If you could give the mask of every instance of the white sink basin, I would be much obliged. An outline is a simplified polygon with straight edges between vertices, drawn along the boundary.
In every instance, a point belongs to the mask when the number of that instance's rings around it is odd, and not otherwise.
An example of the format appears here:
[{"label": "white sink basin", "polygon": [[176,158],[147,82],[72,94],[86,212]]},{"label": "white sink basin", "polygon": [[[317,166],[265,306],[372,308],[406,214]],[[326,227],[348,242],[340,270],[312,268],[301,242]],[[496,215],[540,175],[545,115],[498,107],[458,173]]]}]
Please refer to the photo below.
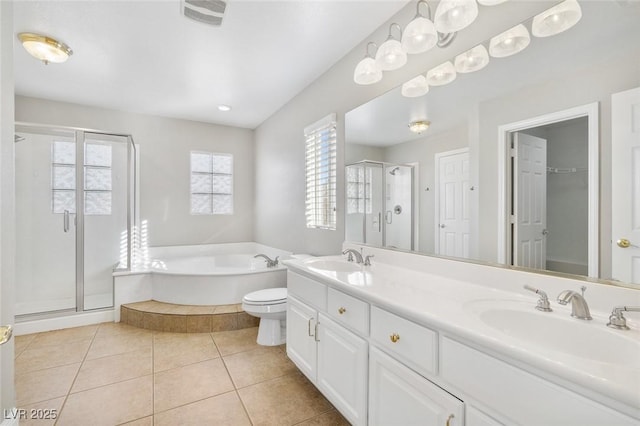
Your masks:
[{"label": "white sink basin", "polygon": [[333,272],[343,272],[345,273],[358,272],[362,271],[362,266],[354,262],[349,262],[343,259],[339,258],[332,259],[324,258],[319,258],[315,259],[309,259],[304,261],[304,264],[310,268],[324,271]]},{"label": "white sink basin", "polygon": [[558,312],[544,312],[536,311],[533,305],[512,301],[477,301],[467,304],[472,312],[486,325],[512,338],[541,349],[548,349],[584,359],[633,368],[640,368],[640,340],[635,332],[610,329],[601,321],[588,321],[572,318],[566,311]]}]

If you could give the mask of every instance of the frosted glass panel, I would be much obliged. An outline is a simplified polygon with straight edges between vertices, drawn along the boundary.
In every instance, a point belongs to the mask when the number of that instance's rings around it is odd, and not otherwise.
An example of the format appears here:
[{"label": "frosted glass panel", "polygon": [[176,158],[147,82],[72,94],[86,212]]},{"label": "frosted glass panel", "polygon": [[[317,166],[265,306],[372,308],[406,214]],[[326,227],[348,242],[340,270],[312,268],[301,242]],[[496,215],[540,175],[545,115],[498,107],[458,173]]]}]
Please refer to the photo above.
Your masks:
[{"label": "frosted glass panel", "polygon": [[85,194],[85,214],[90,215],[111,215],[111,192],[90,192],[86,191]]},{"label": "frosted glass panel", "polygon": [[210,174],[191,174],[191,193],[205,193],[210,194],[213,190],[213,176]]},{"label": "frosted glass panel", "polygon": [[85,151],[85,165],[97,166],[110,167],[112,164],[112,147],[109,145],[97,144],[93,144],[87,143]]},{"label": "frosted glass panel", "polygon": [[232,195],[213,195],[213,213],[218,214],[231,214],[233,211],[233,199]]},{"label": "frosted glass panel", "polygon": [[53,213],[64,213],[65,210],[67,210],[71,213],[75,213],[75,191],[53,191],[53,196],[52,200],[53,206]]},{"label": "frosted glass panel", "polygon": [[213,178],[213,192],[217,193],[232,194],[232,177],[225,175],[214,175]]},{"label": "frosted glass panel", "polygon": [[193,194],[191,197],[191,212],[194,214],[212,214],[212,195],[208,194]]},{"label": "frosted glass panel", "polygon": [[53,151],[52,155],[53,159],[53,163],[66,164],[75,164],[75,160],[76,154],[75,152],[76,146],[74,142],[53,141],[52,147]]},{"label": "frosted glass panel", "polygon": [[192,152],[191,155],[191,172],[200,172],[211,173],[212,169],[211,154],[202,153],[198,153]]},{"label": "frosted glass panel", "polygon": [[75,166],[67,166],[53,165],[52,167],[53,175],[52,180],[53,178],[52,187],[54,189],[75,189]]},{"label": "frosted glass panel", "polygon": [[232,156],[228,155],[213,155],[213,171],[216,173],[221,173],[232,174]]},{"label": "frosted glass panel", "polygon": [[85,190],[112,190],[112,173],[111,169],[94,168],[87,167],[85,170]]}]

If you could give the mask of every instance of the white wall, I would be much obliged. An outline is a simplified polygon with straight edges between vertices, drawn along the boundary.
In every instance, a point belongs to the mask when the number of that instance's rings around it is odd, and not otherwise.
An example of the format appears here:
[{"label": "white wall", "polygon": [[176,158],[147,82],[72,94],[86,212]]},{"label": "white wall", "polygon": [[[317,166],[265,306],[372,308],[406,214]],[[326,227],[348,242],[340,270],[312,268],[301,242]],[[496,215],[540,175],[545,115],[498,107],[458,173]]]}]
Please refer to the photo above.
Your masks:
[{"label": "white wall", "polygon": [[[16,96],[16,121],[93,129],[120,133],[131,134],[136,144],[140,145],[140,218],[149,222],[149,242],[151,246],[253,241],[254,159],[253,131],[247,129],[131,113],[20,96]],[[192,150],[229,153],[234,154],[234,215],[190,215],[190,158],[188,153]]]}]

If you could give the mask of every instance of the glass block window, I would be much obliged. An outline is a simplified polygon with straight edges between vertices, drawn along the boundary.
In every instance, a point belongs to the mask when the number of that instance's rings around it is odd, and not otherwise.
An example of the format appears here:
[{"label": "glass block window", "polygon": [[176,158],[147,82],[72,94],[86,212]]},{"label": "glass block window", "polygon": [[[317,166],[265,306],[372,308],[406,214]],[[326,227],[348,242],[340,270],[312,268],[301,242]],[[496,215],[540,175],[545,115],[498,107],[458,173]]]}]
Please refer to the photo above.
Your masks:
[{"label": "glass block window", "polygon": [[371,189],[372,171],[370,168],[359,165],[351,165],[346,168],[347,174],[347,214],[354,214],[361,213],[371,214]]},{"label": "glass block window", "polygon": [[307,228],[316,228],[332,230],[336,230],[336,146],[337,142],[336,135],[336,114],[333,113],[304,129],[306,161],[306,220]]},{"label": "glass block window", "polygon": [[191,201],[191,214],[203,215],[224,214],[233,214],[233,154],[214,153],[191,151],[191,179],[190,183]]},{"label": "glass block window", "polygon": [[[110,215],[112,203],[112,147],[106,144],[86,143],[84,155],[84,193],[85,215]],[[52,145],[52,213],[62,213],[66,210],[72,213],[76,213],[76,144],[72,142],[54,141]]]}]

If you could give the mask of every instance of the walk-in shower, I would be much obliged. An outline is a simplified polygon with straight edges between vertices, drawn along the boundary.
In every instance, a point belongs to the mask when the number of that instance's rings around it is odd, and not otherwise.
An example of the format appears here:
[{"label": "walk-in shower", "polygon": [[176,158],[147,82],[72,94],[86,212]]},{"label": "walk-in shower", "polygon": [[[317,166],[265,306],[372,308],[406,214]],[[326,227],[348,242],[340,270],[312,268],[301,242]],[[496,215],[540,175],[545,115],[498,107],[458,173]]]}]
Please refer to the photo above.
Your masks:
[{"label": "walk-in shower", "polygon": [[352,242],[358,242],[380,246],[414,250],[414,166],[370,161],[362,161],[346,166],[346,240]]},{"label": "walk-in shower", "polygon": [[113,271],[115,267],[129,268],[132,250],[130,243],[135,217],[135,200],[136,148],[130,135],[45,126],[21,123],[16,125],[15,150],[16,238],[16,315],[20,318],[29,318],[35,315],[54,312],[94,310],[113,307]]}]

